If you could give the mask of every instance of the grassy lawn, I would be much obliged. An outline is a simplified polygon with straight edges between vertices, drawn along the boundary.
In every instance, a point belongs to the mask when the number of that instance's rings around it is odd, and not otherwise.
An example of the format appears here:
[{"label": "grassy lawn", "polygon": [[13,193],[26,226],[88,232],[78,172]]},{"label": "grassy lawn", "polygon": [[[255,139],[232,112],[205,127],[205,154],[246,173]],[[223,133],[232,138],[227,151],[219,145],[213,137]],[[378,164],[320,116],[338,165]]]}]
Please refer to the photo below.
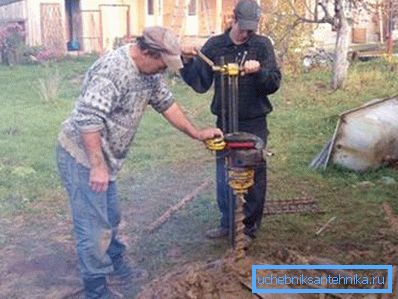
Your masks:
[{"label": "grassy lawn", "polygon": [[[307,165],[332,135],[340,113],[370,100],[394,95],[398,89],[398,69],[382,60],[351,65],[347,87],[333,93],[329,88],[330,73],[324,70],[317,70],[295,76],[286,76],[280,91],[271,98],[275,109],[268,119],[270,134],[268,145],[274,155],[269,158],[269,184],[268,199],[281,199],[306,196],[315,197],[326,214],[286,215],[265,218],[261,233],[248,254],[260,258],[269,258],[284,247],[296,250],[303,254],[330,258],[339,263],[397,263],[398,235],[390,227],[381,204],[387,201],[398,215],[397,184],[387,185],[382,182],[383,177],[390,177],[398,181],[398,171],[387,168],[361,174],[333,167],[323,171],[310,171]],[[213,188],[205,192],[186,207],[154,234],[146,236],[143,229],[169,206],[179,200],[214,172],[213,157],[201,144],[187,138],[167,124],[159,115],[149,108],[143,120],[128,159],[120,175],[120,194],[128,226],[125,232],[132,245],[129,250],[136,261],[149,270],[166,271],[169,267],[197,259],[205,260],[219,256],[228,248],[228,244],[208,243],[204,241],[204,231],[217,223],[218,216]],[[70,113],[79,90],[82,76],[95,58],[80,58],[47,66],[18,66],[11,68],[0,66],[0,173],[0,224],[12,223],[16,216],[23,220],[21,226],[29,230],[36,230],[32,223],[45,230],[47,225],[39,226],[49,219],[55,223],[69,217],[66,197],[57,175],[54,157],[54,148],[60,124]],[[171,88],[189,116],[200,126],[210,126],[214,121],[208,109],[211,94],[197,95],[178,79],[170,79]],[[51,101],[44,101],[39,95],[39,79],[51,81],[57,71],[62,79],[57,98]],[[0,249],[16,240],[11,227],[5,227],[0,234]],[[321,236],[315,237],[315,232],[334,215],[337,219]],[[364,180],[374,184],[367,187],[360,186]]]}]

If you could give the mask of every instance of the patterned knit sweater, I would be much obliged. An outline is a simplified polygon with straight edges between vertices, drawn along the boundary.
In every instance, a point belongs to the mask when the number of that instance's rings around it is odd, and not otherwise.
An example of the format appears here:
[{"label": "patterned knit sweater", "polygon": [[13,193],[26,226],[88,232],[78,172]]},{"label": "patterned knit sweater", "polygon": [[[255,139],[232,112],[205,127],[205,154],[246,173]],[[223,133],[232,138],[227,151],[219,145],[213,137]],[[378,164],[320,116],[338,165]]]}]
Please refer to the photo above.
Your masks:
[{"label": "patterned knit sweater", "polygon": [[103,56],[95,62],[86,74],[81,93],[76,102],[75,107],[71,115],[63,124],[58,138],[60,145],[74,157],[78,163],[90,168],[89,161],[83,143],[81,133],[99,131],[101,135],[102,148],[111,176],[111,180],[115,179],[127,155],[129,147],[136,133],[140,121],[148,104],[152,106],[157,112],[161,113],[168,109],[174,102],[173,96],[166,86],[161,74],[151,75],[142,75],[129,55],[130,45],[126,45]]}]

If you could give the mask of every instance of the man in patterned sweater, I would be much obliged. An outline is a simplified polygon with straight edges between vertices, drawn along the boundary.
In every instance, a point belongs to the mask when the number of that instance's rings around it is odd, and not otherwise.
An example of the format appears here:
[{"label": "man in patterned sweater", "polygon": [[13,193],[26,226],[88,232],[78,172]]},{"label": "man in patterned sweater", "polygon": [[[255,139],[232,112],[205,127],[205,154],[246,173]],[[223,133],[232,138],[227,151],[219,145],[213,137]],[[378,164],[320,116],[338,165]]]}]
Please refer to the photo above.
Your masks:
[{"label": "man in patterned sweater", "polygon": [[[238,130],[254,134],[262,139],[266,145],[268,132],[266,117],[272,110],[272,106],[267,96],[279,90],[281,74],[276,62],[274,51],[271,41],[267,37],[256,34],[261,13],[261,9],[255,0],[240,0],[234,8],[234,20],[232,26],[222,34],[209,38],[200,51],[217,65],[221,65],[221,56],[226,63],[237,63],[243,66],[246,75],[239,77],[238,114]],[[194,47],[187,46],[182,49],[184,61],[184,67],[181,71],[182,78],[197,92],[204,93],[214,84],[215,90],[211,107],[211,112],[217,116],[217,126],[227,133],[231,132],[231,128],[228,127],[229,119],[224,120],[227,127],[223,127],[221,100],[221,81],[219,73],[214,73],[209,65],[199,58],[194,56],[198,53]],[[266,165],[255,169],[255,184],[250,189],[246,197],[244,225],[245,223],[246,245],[253,238],[261,223],[266,193]],[[217,182],[217,200],[221,215],[220,226],[208,231],[206,237],[213,238],[227,237],[230,225],[228,194],[228,185],[226,181],[224,152],[217,152],[216,168]],[[226,105],[226,117],[231,108]]]},{"label": "man in patterned sweater", "polygon": [[143,275],[138,269],[133,270],[122,257],[126,247],[117,237],[117,231],[120,220],[120,213],[116,187],[116,176],[124,161],[141,119],[148,104],[161,114],[175,127],[191,137],[200,141],[222,135],[222,131],[216,128],[198,129],[186,118],[162,79],[162,73],[167,67],[177,72],[182,66],[180,46],[175,35],[167,29],[156,26],[146,28],[135,44],[129,44],[107,54],[96,61],[86,74],[81,93],[77,100],[72,115],[64,122],[58,139],[57,158],[59,173],[69,195],[80,267],[86,298],[110,298],[110,292],[106,284],[107,276],[123,278],[125,282]]}]

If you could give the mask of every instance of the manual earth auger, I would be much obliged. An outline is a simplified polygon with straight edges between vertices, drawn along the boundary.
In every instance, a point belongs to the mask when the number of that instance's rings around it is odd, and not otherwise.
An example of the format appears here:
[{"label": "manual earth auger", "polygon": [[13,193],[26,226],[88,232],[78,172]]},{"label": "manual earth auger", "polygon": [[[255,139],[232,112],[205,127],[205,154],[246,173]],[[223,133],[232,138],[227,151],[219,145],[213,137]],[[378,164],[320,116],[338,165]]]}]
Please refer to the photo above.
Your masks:
[{"label": "manual earth auger", "polygon": [[[227,175],[228,183],[237,199],[236,207],[234,213],[234,222],[229,225],[234,227],[234,241],[232,244],[236,252],[235,259],[238,260],[245,258],[244,241],[244,211],[245,195],[250,187],[254,184],[254,172],[255,168],[264,163],[263,153],[264,143],[260,138],[252,134],[241,132],[227,133],[223,138],[213,139],[207,141],[207,147],[211,150],[217,151],[224,150],[226,154]],[[235,199],[231,196],[228,201],[230,205]]]},{"label": "manual earth auger", "polygon": [[[245,201],[244,197],[248,190],[254,183],[254,169],[265,162],[263,156],[264,143],[258,136],[244,132],[239,132],[238,124],[239,76],[245,75],[242,67],[247,53],[245,52],[239,66],[237,63],[224,64],[224,57],[220,57],[221,65],[217,66],[208,58],[198,50],[198,56],[212,67],[212,70],[220,73],[221,91],[221,128],[225,134],[223,138],[218,138],[207,140],[206,144],[209,149],[215,151],[224,151],[226,162],[226,175],[230,189],[228,187],[228,201],[230,214],[229,233],[230,242],[236,253],[235,259],[240,260],[245,257],[244,230],[244,205]],[[235,202],[234,194],[237,199],[237,204]]]}]

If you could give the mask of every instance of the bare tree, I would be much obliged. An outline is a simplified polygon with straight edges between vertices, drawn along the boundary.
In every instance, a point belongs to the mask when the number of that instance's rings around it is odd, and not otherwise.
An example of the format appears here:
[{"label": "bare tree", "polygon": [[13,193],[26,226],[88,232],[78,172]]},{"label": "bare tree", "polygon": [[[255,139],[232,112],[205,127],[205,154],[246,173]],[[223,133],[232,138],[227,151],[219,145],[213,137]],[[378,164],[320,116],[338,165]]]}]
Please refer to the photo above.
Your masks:
[{"label": "bare tree", "polygon": [[346,14],[346,6],[354,6],[356,7],[363,4],[365,0],[310,0],[310,4],[306,2],[305,11],[299,11],[297,10],[293,0],[288,0],[289,3],[298,21],[298,22],[320,24],[325,23],[331,25],[333,30],[337,32],[334,52],[333,75],[331,85],[333,89],[338,89],[343,87],[346,79],[349,63],[347,58],[349,49],[349,38],[350,26]]},{"label": "bare tree", "polygon": [[349,43],[349,25],[345,14],[343,5],[342,4],[342,0],[335,0],[335,12],[334,19],[335,23],[333,24],[337,30],[336,43],[334,55],[332,86],[333,89],[337,89],[343,87],[346,79],[349,65],[348,59]]}]

